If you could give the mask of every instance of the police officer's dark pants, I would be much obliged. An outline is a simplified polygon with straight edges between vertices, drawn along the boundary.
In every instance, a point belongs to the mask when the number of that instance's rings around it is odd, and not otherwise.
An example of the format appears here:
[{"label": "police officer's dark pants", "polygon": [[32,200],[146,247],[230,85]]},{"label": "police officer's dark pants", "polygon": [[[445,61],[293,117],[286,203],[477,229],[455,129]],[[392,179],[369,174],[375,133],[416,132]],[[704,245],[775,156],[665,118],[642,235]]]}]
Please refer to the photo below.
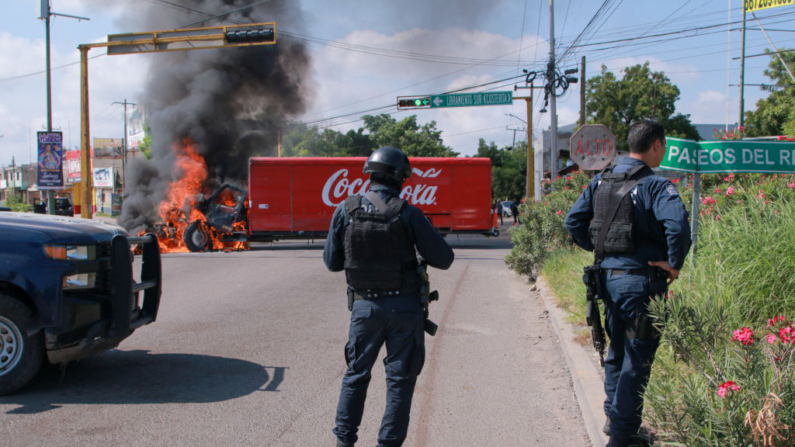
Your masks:
[{"label": "police officer's dark pants", "polygon": [[348,344],[345,351],[348,367],[343,379],[334,432],[342,443],[352,446],[357,440],[357,431],[362,419],[367,390],[371,377],[371,371],[376,361],[382,345],[386,345],[387,356],[384,360],[387,386],[387,402],[378,438],[378,446],[402,446],[407,434],[412,398],[417,378],[423,366],[425,354],[423,326],[423,315],[419,304],[393,306],[396,300],[419,300],[415,296],[390,297],[369,301],[356,301],[352,310]]},{"label": "police officer's dark pants", "polygon": [[631,436],[637,434],[642,421],[643,393],[648,382],[652,363],[659,344],[659,335],[656,330],[649,331],[654,335],[638,337],[638,317],[646,314],[651,295],[658,296],[664,294],[666,287],[666,280],[639,275],[614,275],[610,272],[604,272],[602,277],[607,293],[605,299],[605,329],[611,340],[605,364],[605,391],[607,396],[604,405],[605,414],[611,419],[611,434]]}]

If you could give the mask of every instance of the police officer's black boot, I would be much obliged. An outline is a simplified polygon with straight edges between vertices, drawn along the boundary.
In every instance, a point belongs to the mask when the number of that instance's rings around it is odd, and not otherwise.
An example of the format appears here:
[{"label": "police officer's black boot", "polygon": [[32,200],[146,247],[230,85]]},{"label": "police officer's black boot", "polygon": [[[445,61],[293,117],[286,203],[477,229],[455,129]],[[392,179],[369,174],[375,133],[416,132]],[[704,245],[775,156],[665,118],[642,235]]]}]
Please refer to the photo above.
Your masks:
[{"label": "police officer's black boot", "polygon": [[606,447],[653,447],[649,440],[640,436],[615,435],[611,435]]},{"label": "police officer's black boot", "polygon": [[338,440],[336,446],[339,447],[354,447],[354,445],[352,444],[345,444]]}]

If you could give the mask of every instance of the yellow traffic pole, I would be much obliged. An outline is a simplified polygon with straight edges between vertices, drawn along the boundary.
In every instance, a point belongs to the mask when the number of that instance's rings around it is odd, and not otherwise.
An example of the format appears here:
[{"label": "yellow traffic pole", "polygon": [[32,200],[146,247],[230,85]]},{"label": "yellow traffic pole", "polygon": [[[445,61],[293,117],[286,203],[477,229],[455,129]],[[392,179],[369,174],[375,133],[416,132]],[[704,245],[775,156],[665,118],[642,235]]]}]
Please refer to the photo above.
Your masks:
[{"label": "yellow traffic pole", "polygon": [[90,142],[89,119],[88,69],[88,59],[87,54],[91,47],[80,45],[79,48],[81,55],[81,164],[81,192],[82,196],[81,205],[81,218],[91,219],[93,215],[92,210],[92,179],[90,165]]},{"label": "yellow traffic pole", "polygon": [[515,97],[512,99],[522,99],[526,101],[527,113],[528,137],[527,169],[527,174],[526,197],[531,201],[535,200],[534,175],[534,153],[532,141],[533,125],[532,106],[533,96],[532,85],[531,83],[530,94],[528,97]]}]

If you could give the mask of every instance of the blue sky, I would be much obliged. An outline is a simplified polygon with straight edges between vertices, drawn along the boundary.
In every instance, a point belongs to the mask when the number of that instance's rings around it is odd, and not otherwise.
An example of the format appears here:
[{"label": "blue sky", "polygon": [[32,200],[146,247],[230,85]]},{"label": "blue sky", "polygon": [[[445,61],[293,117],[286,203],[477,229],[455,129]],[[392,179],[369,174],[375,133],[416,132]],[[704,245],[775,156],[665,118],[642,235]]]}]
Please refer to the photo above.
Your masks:
[{"label": "blue sky", "polygon": [[[450,64],[384,56],[308,43],[312,56],[312,69],[304,75],[313,92],[308,112],[299,119],[340,130],[359,127],[356,112],[394,103],[396,96],[444,92],[519,74],[522,68],[541,68],[548,58],[549,4],[547,0],[487,0],[374,2],[302,0],[300,14],[289,17],[274,17],[280,30],[351,45],[457,58]],[[650,61],[653,71],[663,71],[682,90],[676,111],[690,115],[693,122],[725,123],[727,119],[727,82],[739,83],[739,61],[732,60],[727,81],[727,10],[731,4],[733,22],[740,19],[741,0],[676,0],[660,2],[614,0],[593,34],[582,39],[589,44],[688,30],[682,34],[577,48],[563,62],[565,68],[579,66],[580,55],[588,57],[588,77],[598,74],[602,63],[616,73],[625,66]],[[0,136],[0,164],[10,165],[12,154],[20,163],[30,162],[33,136],[46,122],[45,76],[41,74],[12,79],[44,69],[44,24],[38,19],[39,0],[6,0],[0,4]],[[90,17],[90,22],[56,17],[52,26],[52,63],[53,67],[79,61],[78,44],[105,40],[107,34],[142,31],[135,28],[145,8],[162,9],[164,14],[175,12],[156,1],[52,0],[53,12]],[[148,66],[166,55],[130,55],[96,58],[89,62],[92,137],[122,137],[122,108],[113,101],[135,101],[144,87]],[[509,146],[514,133],[505,127],[524,125],[507,113],[525,117],[524,101],[516,101],[515,105],[393,113],[399,119],[415,112],[421,124],[435,119],[446,143],[462,154],[474,154],[479,138]],[[67,144],[79,145],[79,66],[53,70],[53,126],[62,128]],[[562,55],[600,7],[602,0],[555,0],[557,54]],[[779,7],[757,14],[770,29],[795,31],[792,16],[774,17],[769,16],[795,12],[795,7]],[[579,108],[579,84],[558,102],[559,124],[566,125],[577,119]],[[746,82],[753,85],[767,81],[762,73],[769,57],[747,58]],[[760,30],[749,30],[747,54],[759,54],[769,45]],[[730,87],[728,99],[728,120],[736,123],[739,110],[738,87]],[[768,31],[777,47],[794,47],[795,37],[792,32]],[[756,87],[746,87],[746,109],[753,109],[756,101],[765,95]],[[731,55],[739,56],[740,32],[732,33]],[[536,130],[548,127],[548,114],[535,114]],[[512,91],[512,82],[486,87]],[[184,12],[186,23],[202,18]],[[354,118],[328,119],[352,113]],[[702,31],[694,28],[719,25]],[[237,0],[243,5],[256,0]],[[461,64],[463,58],[476,60]]]}]

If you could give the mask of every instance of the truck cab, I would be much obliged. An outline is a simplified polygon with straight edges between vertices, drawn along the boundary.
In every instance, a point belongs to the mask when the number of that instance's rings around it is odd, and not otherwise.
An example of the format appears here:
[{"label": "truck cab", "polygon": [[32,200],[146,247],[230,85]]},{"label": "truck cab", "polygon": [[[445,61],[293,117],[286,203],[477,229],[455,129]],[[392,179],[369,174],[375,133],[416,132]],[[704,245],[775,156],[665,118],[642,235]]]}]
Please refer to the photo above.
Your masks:
[{"label": "truck cab", "polygon": [[[161,294],[161,273],[159,245],[155,236],[130,237],[124,229],[115,225],[90,220],[28,213],[0,212],[0,395],[11,393],[28,383],[36,374],[44,362],[65,363],[114,348],[138,328],[156,320]],[[142,246],[140,281],[133,279],[133,256],[131,245]]]}]

